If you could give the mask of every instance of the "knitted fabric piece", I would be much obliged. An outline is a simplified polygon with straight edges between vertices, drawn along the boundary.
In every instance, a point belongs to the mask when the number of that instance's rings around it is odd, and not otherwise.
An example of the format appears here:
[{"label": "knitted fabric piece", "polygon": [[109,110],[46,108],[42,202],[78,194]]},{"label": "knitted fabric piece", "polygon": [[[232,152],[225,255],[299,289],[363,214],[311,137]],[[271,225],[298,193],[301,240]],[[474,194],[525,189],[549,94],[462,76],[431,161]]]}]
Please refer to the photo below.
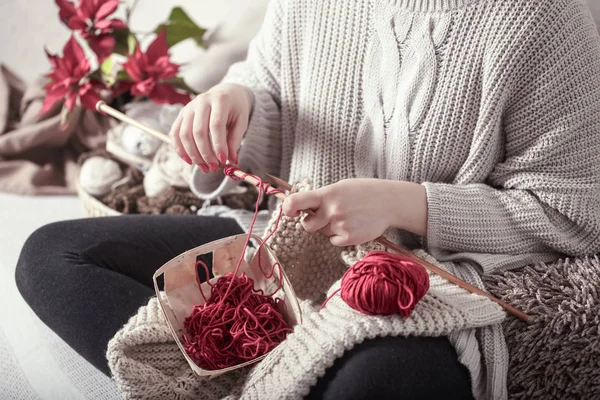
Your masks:
[{"label": "knitted fabric piece", "polygon": [[[328,238],[319,233],[313,234],[306,233],[300,224],[300,219],[284,216],[269,243],[283,265],[296,292],[302,301],[303,320],[286,339],[258,364],[251,368],[248,377],[241,378],[245,371],[239,371],[208,381],[195,377],[174,342],[154,298],[126,324],[109,343],[107,354],[111,370],[125,398],[219,398],[223,397],[257,399],[301,399],[343,352],[366,339],[387,335],[416,335],[435,336],[448,335],[454,331],[498,323],[504,319],[504,313],[499,306],[485,298],[471,294],[435,275],[430,275],[430,291],[417,305],[411,317],[405,319],[398,315],[384,316],[368,316],[355,311],[345,304],[339,295],[332,298],[323,310],[317,311],[326,295],[339,288],[341,275],[358,258],[377,246],[370,244],[345,251],[330,244]],[[421,251],[419,255],[436,264],[434,259]]]}]

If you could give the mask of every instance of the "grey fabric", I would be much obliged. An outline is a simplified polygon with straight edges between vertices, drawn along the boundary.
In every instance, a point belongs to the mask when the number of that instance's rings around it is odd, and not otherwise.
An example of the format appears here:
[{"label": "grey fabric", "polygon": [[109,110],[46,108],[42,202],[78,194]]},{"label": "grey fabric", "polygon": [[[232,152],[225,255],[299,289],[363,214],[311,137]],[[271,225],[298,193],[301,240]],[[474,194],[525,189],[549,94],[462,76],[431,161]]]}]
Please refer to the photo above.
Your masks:
[{"label": "grey fabric", "polygon": [[1,326],[0,327],[0,370],[2,394],[2,398],[10,399],[33,400],[39,399],[25,377],[12,348],[9,345]]},{"label": "grey fabric", "polygon": [[522,269],[488,277],[485,283],[488,289],[503,300],[536,318],[536,323],[530,326],[509,316],[503,325],[510,355],[508,379],[509,398],[522,400],[576,400],[600,398],[600,336],[599,332],[600,318],[600,259],[596,256],[582,259],[568,259],[551,264],[538,264]]}]

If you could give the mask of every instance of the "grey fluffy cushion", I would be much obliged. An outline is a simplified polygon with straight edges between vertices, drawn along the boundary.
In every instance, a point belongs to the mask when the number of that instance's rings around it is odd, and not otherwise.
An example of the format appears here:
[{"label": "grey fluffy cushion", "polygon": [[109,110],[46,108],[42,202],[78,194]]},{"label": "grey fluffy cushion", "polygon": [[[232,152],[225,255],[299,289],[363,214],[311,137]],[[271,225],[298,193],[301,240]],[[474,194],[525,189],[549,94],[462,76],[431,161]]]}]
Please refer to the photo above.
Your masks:
[{"label": "grey fluffy cushion", "polygon": [[600,399],[600,261],[597,257],[566,259],[549,265],[541,264],[486,277],[486,286],[496,296],[536,318],[536,322],[530,326],[510,316],[503,324],[510,354],[510,361],[508,383],[509,399],[556,399],[567,400]]}]

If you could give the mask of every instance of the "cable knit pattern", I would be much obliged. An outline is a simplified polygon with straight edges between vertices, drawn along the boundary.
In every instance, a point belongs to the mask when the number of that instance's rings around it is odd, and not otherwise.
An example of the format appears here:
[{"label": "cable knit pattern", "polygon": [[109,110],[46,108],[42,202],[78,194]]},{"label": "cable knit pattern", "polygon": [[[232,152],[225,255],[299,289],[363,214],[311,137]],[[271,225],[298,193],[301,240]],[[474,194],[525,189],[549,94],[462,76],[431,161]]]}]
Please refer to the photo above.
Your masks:
[{"label": "cable knit pattern", "polygon": [[[422,247],[446,268],[477,287],[484,287],[480,274],[558,259],[562,254],[579,255],[600,253],[600,39],[586,7],[578,0],[272,0],[262,30],[250,46],[248,60],[232,67],[224,81],[246,85],[255,96],[251,122],[240,151],[241,168],[259,174],[269,171],[295,183],[308,178],[316,188],[347,178],[366,177],[406,180],[425,185],[429,209],[426,239],[399,231],[392,234],[409,247]],[[470,369],[475,398],[506,399],[507,347],[496,318],[474,325],[473,315],[447,313],[441,331],[396,321],[389,326],[378,321],[365,335],[344,336],[334,329],[328,318],[341,324],[350,319],[357,327],[378,320],[335,309],[343,306],[336,300],[319,315],[308,310],[305,323],[253,371],[242,393],[270,393],[266,382],[286,382],[295,398],[306,391],[331,360],[303,344],[294,352],[291,348],[302,335],[328,338],[323,343],[342,343],[333,354],[328,346],[320,351],[335,355],[370,335],[407,334],[448,334],[462,363]],[[350,260],[353,254],[303,239],[300,226],[286,226],[278,237],[284,242],[273,242],[309,310],[338,279],[345,267],[337,258]],[[196,168],[190,185],[198,196],[215,195],[232,184],[217,173],[205,175]],[[288,368],[300,374],[298,386],[286,380]],[[464,304],[453,297],[447,307],[461,309]],[[427,309],[428,299],[415,315],[417,319]],[[335,330],[321,334],[318,327]]]}]

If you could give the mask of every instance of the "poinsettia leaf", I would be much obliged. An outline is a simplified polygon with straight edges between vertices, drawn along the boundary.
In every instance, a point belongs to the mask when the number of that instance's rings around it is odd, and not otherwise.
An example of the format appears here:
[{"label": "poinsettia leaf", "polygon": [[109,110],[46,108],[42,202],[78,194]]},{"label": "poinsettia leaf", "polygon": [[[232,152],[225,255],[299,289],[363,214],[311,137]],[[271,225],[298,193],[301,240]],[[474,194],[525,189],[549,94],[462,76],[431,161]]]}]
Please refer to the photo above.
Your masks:
[{"label": "poinsettia leaf", "polygon": [[124,70],[119,70],[116,75],[116,80],[119,81],[130,81],[131,79],[131,78],[128,73]]},{"label": "poinsettia leaf", "polygon": [[115,39],[115,45],[113,51],[115,53],[125,56],[129,54],[133,53],[133,49],[130,49],[130,43],[133,39],[135,45],[135,36],[127,29],[122,29],[118,30],[115,30],[110,33]]},{"label": "poinsettia leaf", "polygon": [[[92,78],[96,80],[104,82],[106,86],[113,86],[116,80],[116,75],[113,70],[114,64],[113,55],[104,60],[104,62],[100,65],[100,69],[96,71],[92,74]],[[98,75],[95,73],[100,72]]]},{"label": "poinsettia leaf", "polygon": [[102,81],[105,74],[102,68],[102,66],[101,64],[101,68],[97,69],[87,76],[92,80],[101,81]]},{"label": "poinsettia leaf", "polygon": [[129,54],[133,54],[138,43],[136,38],[135,35],[130,32],[129,33],[127,37],[127,46]]},{"label": "poinsettia leaf", "polygon": [[191,94],[197,95],[199,93],[194,90],[194,89],[187,85],[182,77],[177,76],[163,81],[163,82],[171,84],[175,88],[183,90]]},{"label": "poinsettia leaf", "polygon": [[100,67],[101,72],[106,75],[111,75],[113,66],[114,64],[112,55],[111,55],[103,61]]},{"label": "poinsettia leaf", "polygon": [[170,47],[182,41],[190,38],[194,40],[199,47],[206,47],[206,44],[203,39],[206,29],[199,26],[189,17],[181,7],[174,7],[171,12],[169,17],[166,23],[159,25],[154,32],[159,33],[164,28],[166,28],[167,45]]}]

